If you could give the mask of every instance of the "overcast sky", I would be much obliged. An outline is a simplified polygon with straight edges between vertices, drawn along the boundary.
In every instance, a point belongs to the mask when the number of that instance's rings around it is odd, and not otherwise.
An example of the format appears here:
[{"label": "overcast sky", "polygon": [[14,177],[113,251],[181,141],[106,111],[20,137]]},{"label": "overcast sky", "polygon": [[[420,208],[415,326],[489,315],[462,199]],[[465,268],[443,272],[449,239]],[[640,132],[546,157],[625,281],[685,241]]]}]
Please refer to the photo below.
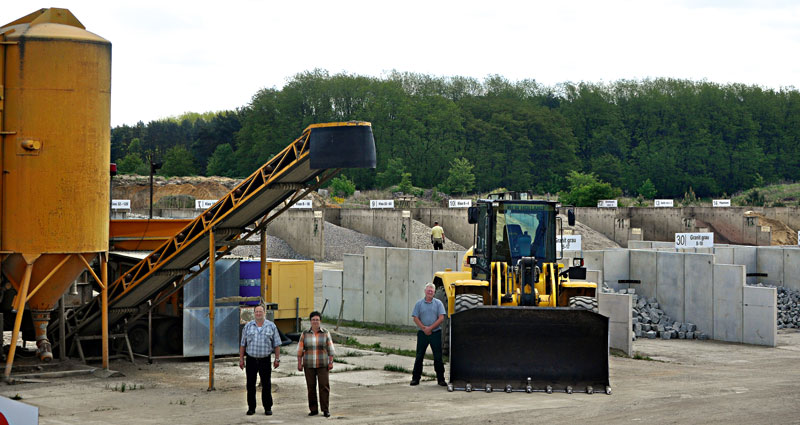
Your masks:
[{"label": "overcast sky", "polygon": [[[436,1],[362,1],[148,0],[126,1],[63,0],[49,6],[68,8],[88,30],[112,41],[112,125],[133,124],[191,112],[219,111],[244,106],[261,87],[282,87],[294,74],[315,68],[380,77],[393,70],[443,76],[471,76],[480,80],[493,73],[514,81],[528,78],[549,86],[568,81],[611,82],[618,80],[666,77],[763,86],[769,88],[800,87],[800,1],[776,0],[658,0]],[[5,1],[0,11],[1,26],[48,4]]]}]

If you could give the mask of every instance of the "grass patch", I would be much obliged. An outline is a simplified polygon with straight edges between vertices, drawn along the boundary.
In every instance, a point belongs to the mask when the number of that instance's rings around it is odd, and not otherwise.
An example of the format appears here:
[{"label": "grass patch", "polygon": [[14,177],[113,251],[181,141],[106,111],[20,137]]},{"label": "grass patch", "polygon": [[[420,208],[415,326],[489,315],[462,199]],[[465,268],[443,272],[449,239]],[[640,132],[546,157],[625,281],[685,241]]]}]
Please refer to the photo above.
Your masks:
[{"label": "grass patch", "polygon": [[352,364],[348,362],[340,359],[339,357],[334,357],[334,363],[348,364]]},{"label": "grass patch", "polygon": [[[342,344],[349,347],[384,353],[404,356],[409,357],[416,357],[416,351],[414,350],[403,349],[387,347],[382,347],[380,343],[366,344],[360,343],[356,338],[348,337],[346,341]],[[432,354],[426,354],[424,359],[432,360],[434,359]],[[442,356],[443,363],[447,363],[450,359],[446,356]]]},{"label": "grass patch", "polygon": [[[404,326],[384,324],[374,324],[355,321],[342,320],[339,325],[341,326],[364,329],[396,333],[415,333],[416,329],[409,326]],[[323,317],[321,322],[335,326],[337,321],[338,320],[328,317]]]},{"label": "grass patch", "polygon": [[637,360],[651,361],[656,362],[663,362],[663,361],[651,358],[645,354],[638,352],[634,352],[633,356],[628,356],[622,351],[618,349],[610,348],[610,354],[615,357],[629,358]]},{"label": "grass patch", "polygon": [[122,383],[120,384],[116,384],[112,389],[109,384],[106,384],[106,388],[116,392],[117,390],[118,392],[133,391],[139,389],[144,389],[144,385],[140,384],[133,383],[133,384]]},{"label": "grass patch", "polygon": [[334,369],[329,372],[330,373],[338,373],[355,371],[372,370],[374,369],[364,366],[357,366],[352,368],[346,369]]},{"label": "grass patch", "polygon": [[349,352],[342,354],[338,355],[338,357],[361,357],[365,356],[365,354],[361,352],[357,351],[349,351]]},{"label": "grass patch", "polygon": [[404,367],[397,365],[390,364],[386,364],[383,369],[386,371],[394,372],[407,373],[411,373],[413,372]]}]

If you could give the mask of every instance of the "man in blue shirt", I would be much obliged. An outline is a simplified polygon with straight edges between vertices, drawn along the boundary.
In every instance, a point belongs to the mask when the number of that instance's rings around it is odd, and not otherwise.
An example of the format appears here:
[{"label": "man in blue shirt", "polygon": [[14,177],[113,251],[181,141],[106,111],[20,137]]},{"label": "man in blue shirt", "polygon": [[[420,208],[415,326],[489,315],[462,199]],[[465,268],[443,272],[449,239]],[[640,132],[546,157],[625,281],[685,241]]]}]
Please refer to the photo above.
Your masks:
[{"label": "man in blue shirt", "polygon": [[419,384],[422,372],[422,364],[428,345],[430,345],[434,358],[434,368],[439,386],[447,386],[444,376],[444,367],[442,359],[442,338],[440,325],[443,321],[446,313],[443,303],[439,300],[434,298],[435,287],[432,283],[428,283],[425,288],[425,297],[416,303],[412,313],[413,321],[419,329],[417,335],[416,356],[410,385],[414,386]]},{"label": "man in blue shirt", "polygon": [[242,330],[242,337],[240,345],[240,369],[244,369],[246,364],[246,383],[248,408],[247,415],[254,415],[256,407],[256,374],[261,378],[262,402],[266,415],[272,415],[271,377],[270,360],[271,354],[275,352],[274,369],[278,368],[280,364],[280,351],[281,339],[275,324],[265,319],[265,306],[257,305],[254,309],[255,319],[247,323]]}]

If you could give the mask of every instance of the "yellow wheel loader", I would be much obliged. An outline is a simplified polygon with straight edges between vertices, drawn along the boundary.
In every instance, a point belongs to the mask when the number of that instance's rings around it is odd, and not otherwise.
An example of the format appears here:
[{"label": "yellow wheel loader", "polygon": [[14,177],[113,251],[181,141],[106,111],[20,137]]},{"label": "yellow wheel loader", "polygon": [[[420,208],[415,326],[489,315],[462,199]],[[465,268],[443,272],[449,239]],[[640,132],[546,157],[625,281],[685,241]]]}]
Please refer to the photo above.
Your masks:
[{"label": "yellow wheel loader", "polygon": [[[447,317],[443,326],[443,349],[450,361],[449,391],[460,390],[549,392],[604,391],[610,395],[608,373],[608,318],[597,313],[596,284],[585,281],[586,273],[582,258],[574,259],[570,268],[558,262],[564,252],[557,252],[556,238],[564,232],[558,204],[548,201],[495,199],[479,201],[468,210],[468,222],[475,225],[475,245],[465,256],[463,271],[437,272],[434,277],[436,296],[446,307]],[[569,225],[575,225],[574,211],[567,211]]]}]

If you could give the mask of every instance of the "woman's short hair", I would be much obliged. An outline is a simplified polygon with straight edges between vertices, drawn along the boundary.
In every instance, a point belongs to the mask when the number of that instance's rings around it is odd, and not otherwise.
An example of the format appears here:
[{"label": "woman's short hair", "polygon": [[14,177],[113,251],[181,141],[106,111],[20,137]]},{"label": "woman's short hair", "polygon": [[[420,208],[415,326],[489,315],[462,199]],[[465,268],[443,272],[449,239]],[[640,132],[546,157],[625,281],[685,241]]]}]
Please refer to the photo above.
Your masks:
[{"label": "woman's short hair", "polygon": [[309,316],[309,320],[310,320],[314,317],[320,317],[320,321],[321,319],[321,313],[317,311],[312,311]]}]

